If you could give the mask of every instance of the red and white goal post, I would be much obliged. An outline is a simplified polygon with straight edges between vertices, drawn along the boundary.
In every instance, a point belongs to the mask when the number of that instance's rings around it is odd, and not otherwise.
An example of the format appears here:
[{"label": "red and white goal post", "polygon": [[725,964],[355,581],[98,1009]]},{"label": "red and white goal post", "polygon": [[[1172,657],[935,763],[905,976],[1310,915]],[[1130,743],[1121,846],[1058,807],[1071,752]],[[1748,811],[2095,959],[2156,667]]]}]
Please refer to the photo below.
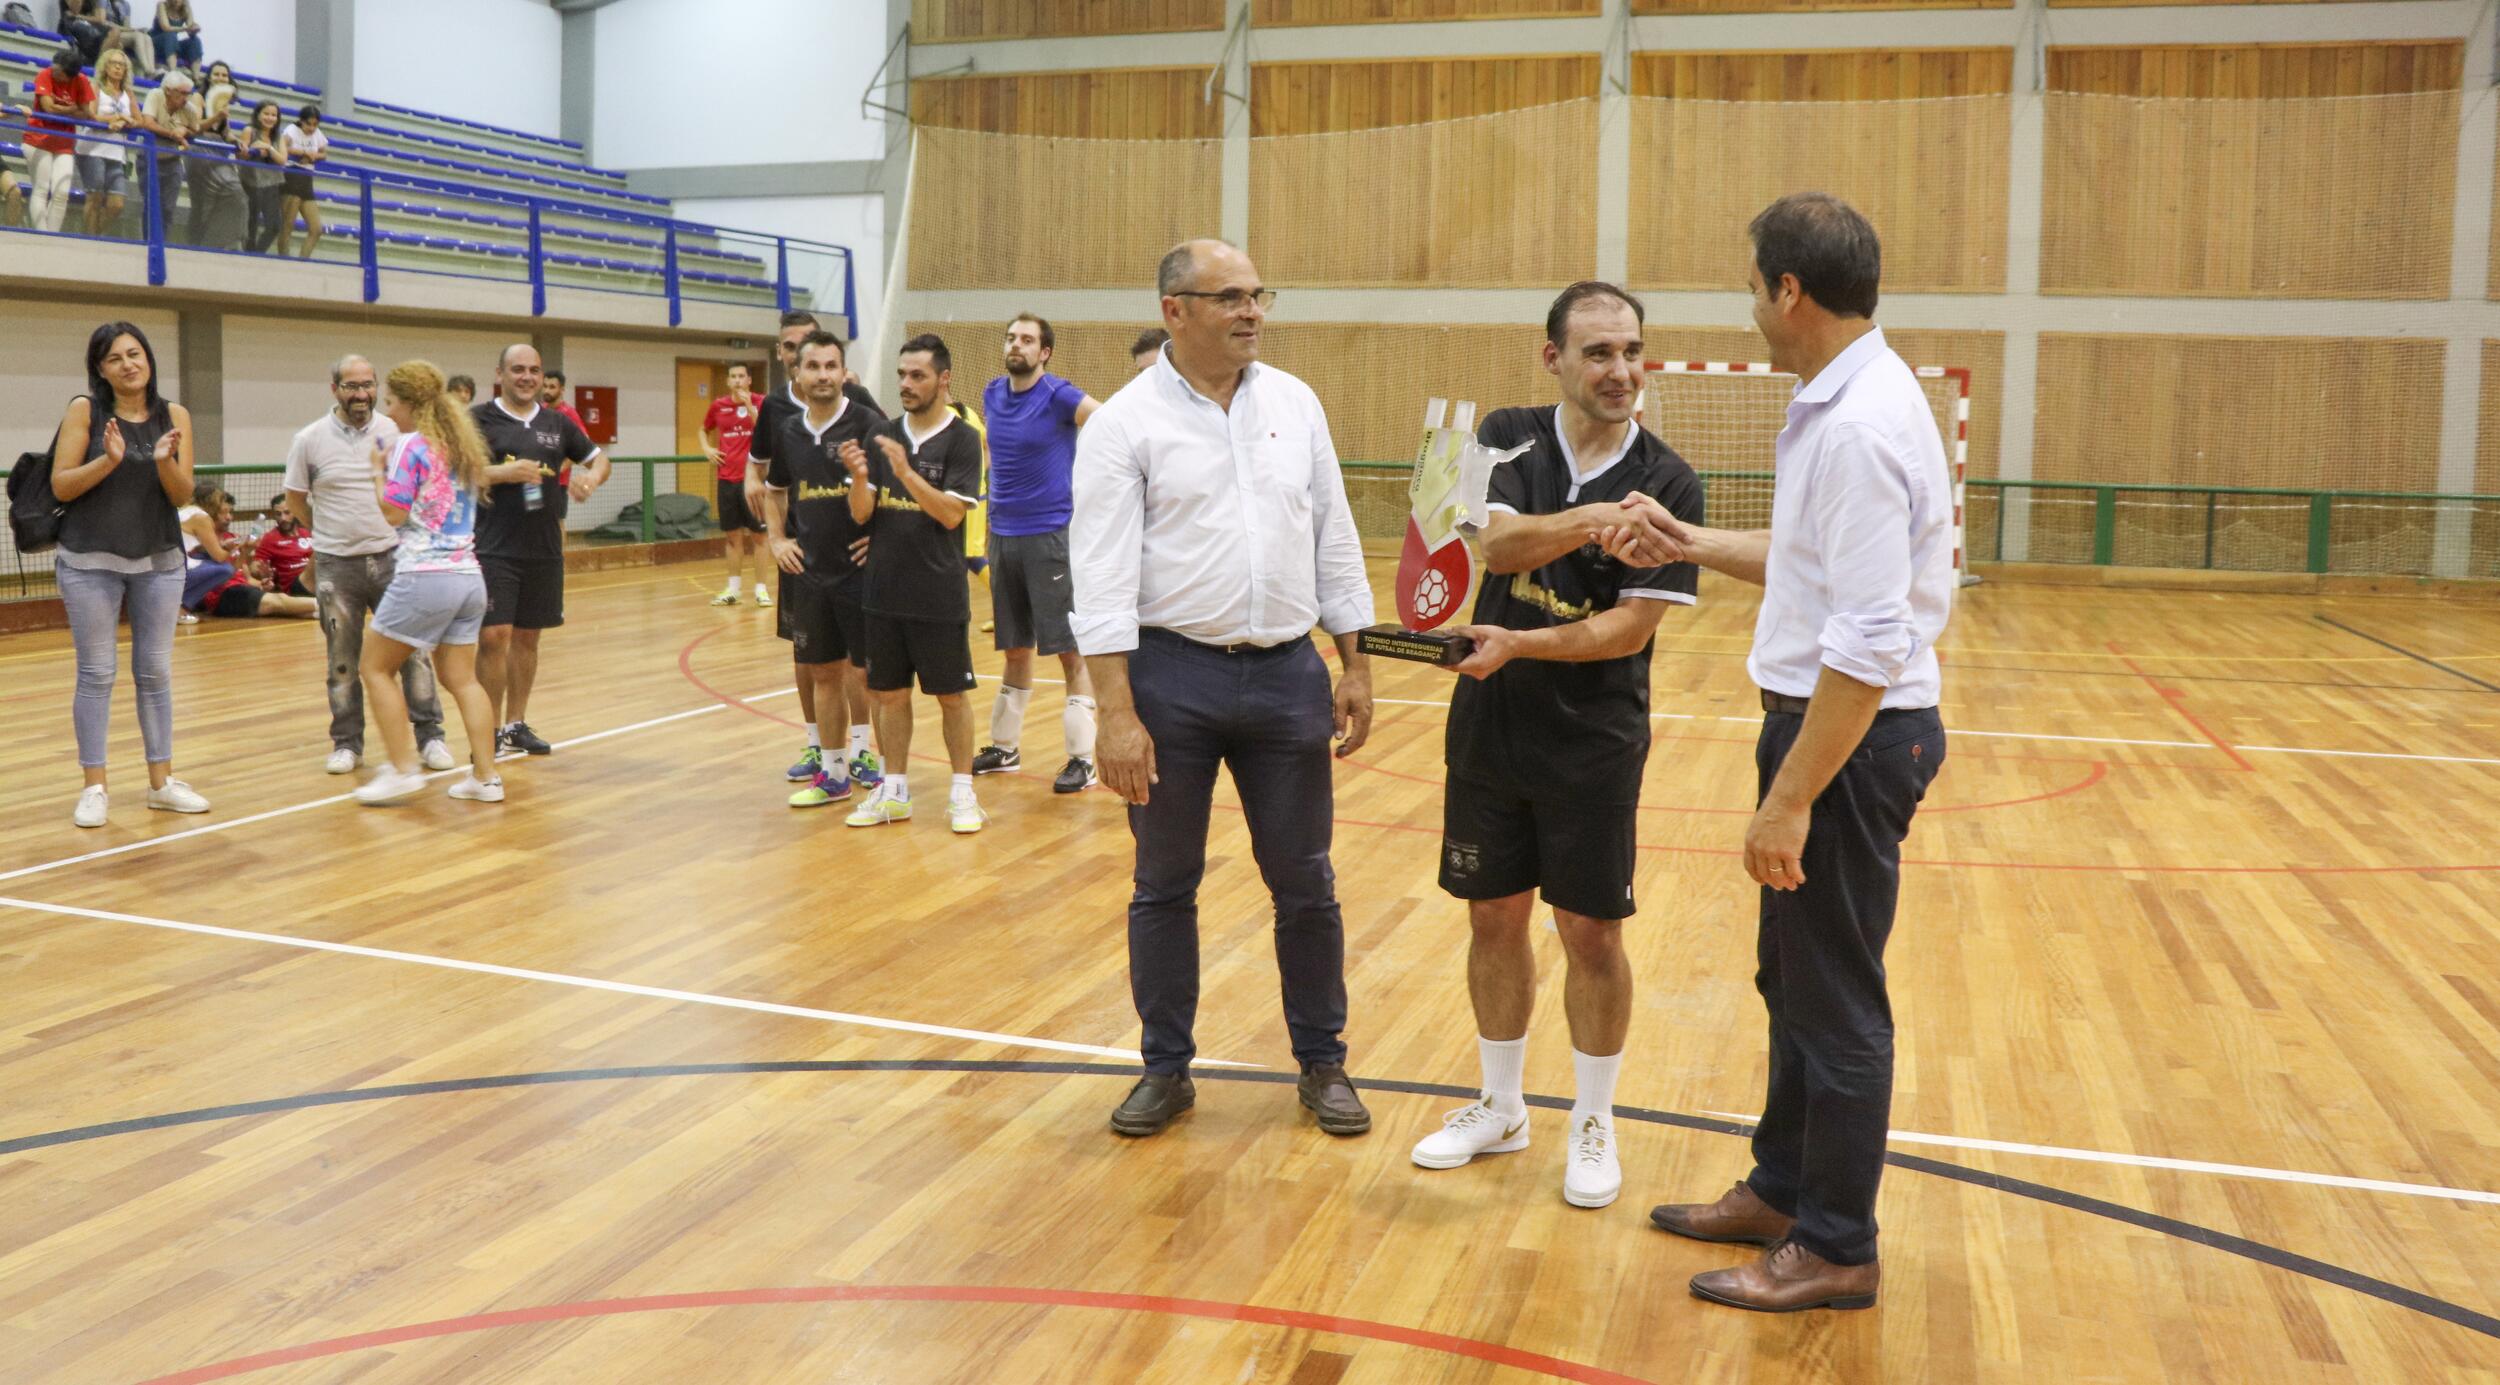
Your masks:
[{"label": "red and white goal post", "polygon": [[[1648,377],[1639,419],[1697,470],[1713,477],[1708,496],[1713,527],[1768,528],[1775,438],[1783,427],[1796,377],[1759,362],[1648,362]],[[1965,585],[1976,581],[1969,571],[1966,535],[1966,478],[1972,373],[1965,367],[1921,366],[1912,369],[1929,401],[1947,450],[1952,486],[1955,567]]]}]

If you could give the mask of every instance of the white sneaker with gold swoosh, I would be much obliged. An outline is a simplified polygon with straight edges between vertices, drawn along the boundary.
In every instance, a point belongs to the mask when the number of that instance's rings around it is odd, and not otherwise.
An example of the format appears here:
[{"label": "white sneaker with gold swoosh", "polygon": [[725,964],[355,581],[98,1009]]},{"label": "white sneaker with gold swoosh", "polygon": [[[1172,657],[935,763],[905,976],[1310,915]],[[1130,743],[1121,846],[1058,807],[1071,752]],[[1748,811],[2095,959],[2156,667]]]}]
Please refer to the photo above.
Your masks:
[{"label": "white sneaker with gold swoosh", "polygon": [[1443,1128],[1417,1143],[1410,1156],[1416,1165],[1434,1170],[1461,1167],[1480,1155],[1513,1152],[1524,1149],[1530,1144],[1527,1114],[1523,1111],[1515,1117],[1499,1113],[1481,1100],[1445,1115]]}]

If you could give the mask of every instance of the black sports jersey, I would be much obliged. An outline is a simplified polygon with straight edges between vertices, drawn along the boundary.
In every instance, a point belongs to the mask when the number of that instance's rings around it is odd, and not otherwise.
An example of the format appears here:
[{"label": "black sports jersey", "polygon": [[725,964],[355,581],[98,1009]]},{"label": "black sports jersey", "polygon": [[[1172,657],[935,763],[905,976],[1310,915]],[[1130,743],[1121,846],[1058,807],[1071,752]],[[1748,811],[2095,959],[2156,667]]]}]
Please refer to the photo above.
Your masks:
[{"label": "black sports jersey", "polygon": [[[1458,679],[1448,719],[1445,760],[1452,773],[1504,787],[1528,797],[1619,804],[1635,802],[1650,742],[1649,699],[1651,648],[1646,645],[1635,654],[1597,662],[1510,661],[1486,680]],[[1494,470],[1488,501],[1523,515],[1548,515],[1584,504],[1617,502],[1637,490],[1657,500],[1679,519],[1697,525],[1704,520],[1703,486],[1691,468],[1658,438],[1637,426],[1630,448],[1617,462],[1577,486],[1557,432],[1558,409],[1510,408],[1489,415],[1478,431],[1484,445],[1504,449],[1532,441],[1530,450]],[[1690,563],[1630,569],[1590,543],[1532,570],[1515,574],[1486,574],[1472,621],[1523,631],[1581,621],[1634,595],[1690,604],[1696,597],[1698,569]]]},{"label": "black sports jersey", "polygon": [[[871,476],[879,490],[862,604],[869,613],[901,619],[967,622],[971,619],[964,565],[964,526],[946,527],[928,514],[896,475],[883,450],[873,440],[868,444]],[[879,424],[875,434],[903,443],[913,471],[931,487],[972,503],[980,497],[982,454],[980,435],[961,420],[950,416],[944,426],[912,447],[906,417]]]},{"label": "black sports jersey", "polygon": [[[791,389],[786,388],[761,396],[756,430],[750,444],[750,463],[770,463],[780,424],[804,413],[804,406],[792,397]],[[844,394],[854,410],[864,407],[875,419],[882,420],[884,413],[871,397],[852,383],[845,386]]]},{"label": "black sports jersey", "polygon": [[848,403],[820,435],[810,430],[804,410],[792,405],[779,424],[764,480],[787,498],[787,534],[801,545],[806,572],[832,581],[837,589],[856,598],[856,567],[850,556],[851,545],[867,531],[853,519],[849,508],[852,480],[839,455],[843,443],[857,440],[869,447],[870,474],[874,475],[875,451],[866,438],[882,419]]},{"label": "black sports jersey", "polygon": [[570,465],[585,462],[599,450],[578,425],[558,411],[541,405],[526,422],[506,410],[494,397],[471,407],[493,465],[532,460],[539,465],[540,508],[533,510],[528,506],[523,482],[491,485],[476,518],[476,550],[479,555],[512,558],[561,558],[563,550],[563,523],[569,504],[568,494],[556,479]]}]

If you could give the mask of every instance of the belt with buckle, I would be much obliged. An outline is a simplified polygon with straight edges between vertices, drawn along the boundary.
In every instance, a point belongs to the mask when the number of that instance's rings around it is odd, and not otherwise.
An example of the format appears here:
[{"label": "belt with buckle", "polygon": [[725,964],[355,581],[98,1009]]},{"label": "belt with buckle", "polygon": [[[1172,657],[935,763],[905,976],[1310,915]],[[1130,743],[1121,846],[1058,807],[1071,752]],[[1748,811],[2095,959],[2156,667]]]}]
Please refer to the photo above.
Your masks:
[{"label": "belt with buckle", "polygon": [[1809,699],[1795,697],[1763,690],[1760,695],[1761,708],[1767,713],[1783,713],[1802,716],[1809,711]]}]

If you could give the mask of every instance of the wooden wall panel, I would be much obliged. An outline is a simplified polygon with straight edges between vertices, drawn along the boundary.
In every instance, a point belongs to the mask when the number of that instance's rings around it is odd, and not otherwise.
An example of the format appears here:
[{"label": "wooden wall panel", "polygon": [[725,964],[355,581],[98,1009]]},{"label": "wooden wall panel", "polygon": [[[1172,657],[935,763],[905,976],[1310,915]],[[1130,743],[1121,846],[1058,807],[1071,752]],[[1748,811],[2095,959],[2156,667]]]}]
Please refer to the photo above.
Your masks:
[{"label": "wooden wall panel", "polygon": [[1473,399],[1482,415],[1510,405],[1551,405],[1559,399],[1558,386],[1541,366],[1542,324],[1437,324],[1299,323],[1272,318],[1262,345],[1262,359],[1303,379],[1317,392],[1326,409],[1338,453],[1343,460],[1405,463],[1413,460],[1427,398]]},{"label": "wooden wall panel", "polygon": [[1225,17],[1225,0],[912,0],[911,35],[916,44],[1035,37],[1082,36],[1214,30],[1222,29]]},{"label": "wooden wall panel", "polygon": [[2463,71],[2463,41],[2447,39],[2280,44],[2051,47],[2047,55],[2047,83],[2049,90],[2146,97],[2313,97],[2382,95],[2459,89]]},{"label": "wooden wall panel", "polygon": [[1502,58],[1258,64],[1251,69],[1253,137],[1336,132],[1455,119],[1597,96],[1601,65],[1596,55],[1558,55]]},{"label": "wooden wall panel", "polygon": [[1632,56],[1632,92],[1636,96],[1725,101],[1862,101],[2005,94],[2011,91],[2013,51],[2009,48],[1922,49],[1761,52],[1642,52]]},{"label": "wooden wall panel", "polygon": [[1214,233],[1220,225],[1221,149],[1220,141],[1066,139],[933,128],[921,129],[912,196],[908,283],[911,289],[1142,288],[1153,283],[1157,261],[1178,240]]},{"label": "wooden wall panel", "polygon": [[1092,139],[1221,139],[1221,110],[1203,98],[1206,70],[1198,68],[988,74],[919,80],[911,85],[914,121],[926,126],[1005,133]]},{"label": "wooden wall panel", "polygon": [[1252,0],[1252,22],[1255,27],[1279,27],[1516,18],[1591,17],[1602,14],[1602,0]]},{"label": "wooden wall panel", "polygon": [[2012,0],[1632,0],[1631,12],[1636,15],[1738,14],[1903,10],[1956,10],[2012,8]]}]

